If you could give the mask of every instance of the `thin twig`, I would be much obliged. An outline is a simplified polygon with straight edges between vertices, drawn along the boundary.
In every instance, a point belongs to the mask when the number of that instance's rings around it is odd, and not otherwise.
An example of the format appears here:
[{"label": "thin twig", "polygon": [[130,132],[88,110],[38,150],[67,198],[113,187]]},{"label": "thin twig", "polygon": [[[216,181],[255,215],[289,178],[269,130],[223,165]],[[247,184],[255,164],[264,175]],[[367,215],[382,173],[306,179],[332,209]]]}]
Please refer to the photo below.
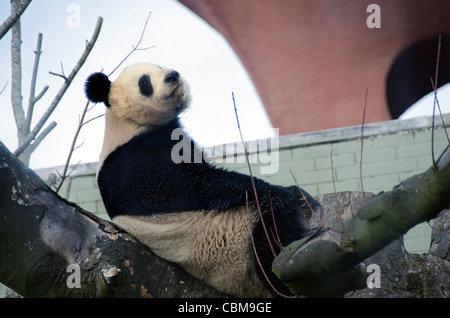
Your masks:
[{"label": "thin twig", "polygon": [[[285,249],[284,248],[282,244],[280,239],[278,230],[276,225],[275,214],[273,209],[271,195],[269,189],[268,194],[271,212],[273,221],[275,232],[275,236],[274,233],[273,234],[272,229],[270,229],[275,242],[276,242],[280,249],[281,250]],[[275,237],[276,234],[276,239]]]},{"label": "thin twig", "polygon": [[[105,114],[101,114],[101,115],[96,116],[88,120],[81,125],[84,126],[89,123],[97,119],[105,116]],[[93,108],[91,108],[86,111],[89,111]]]},{"label": "thin twig", "polygon": [[[244,150],[244,153],[249,171],[256,202],[257,207],[259,214],[260,219],[269,245],[274,258],[276,254],[270,239],[262,214],[259,202],[256,188],[250,163],[249,162],[248,153],[245,144],[241,129],[234,96],[234,92],[232,92],[232,97],[235,114],[239,133]],[[280,296],[287,298],[293,298],[296,296],[289,296],[285,295],[280,292],[274,287],[266,274],[264,269],[259,259],[254,240],[252,233],[251,221],[248,202],[248,191],[246,191],[246,205],[248,221],[250,230],[250,234],[252,245],[256,259],[261,270],[266,280],[272,289]],[[269,189],[269,197],[270,207],[272,214],[274,224],[277,235],[279,242],[278,232],[276,226],[270,193]],[[280,241],[280,248],[282,248]]]},{"label": "thin twig", "polygon": [[[78,126],[74,136],[72,142],[66,162],[64,166],[62,174],[59,174],[61,178],[59,185],[55,187],[55,191],[58,192],[61,188],[63,184],[66,179],[72,172],[71,171],[68,175],[67,173],[73,152],[81,146],[75,147],[79,133],[80,133],[81,129],[86,123],[84,123],[84,119],[88,110],[90,102],[88,100],[87,102],[80,117]],[[98,118],[101,116],[97,116],[91,120],[89,120],[89,122],[96,118]]]},{"label": "thin twig", "polygon": [[254,180],[252,171],[251,166],[249,162],[247,150],[245,146],[245,143],[243,138],[238,116],[237,111],[236,103],[235,102],[234,94],[232,91],[232,97],[235,113],[238,128],[243,147],[244,147],[244,152],[246,160],[250,175],[251,180],[257,206],[261,221],[264,231],[268,241],[269,245],[274,257],[276,257],[276,254],[271,242],[270,237],[266,228],[263,218],[260,206],[258,197]]},{"label": "thin twig", "polygon": [[139,50],[145,50],[155,47],[153,46],[145,48],[139,48],[146,30],[148,22],[152,12],[150,11],[145,22],[144,27],[142,31],[139,39],[137,43],[137,44],[132,46],[132,49],[125,57],[111,72],[108,76],[108,77],[112,75],[129,57],[132,54],[136,51]]},{"label": "thin twig", "polygon": [[440,106],[439,101],[437,95],[437,90],[435,90],[435,87],[432,78],[430,78],[432,87],[435,92],[435,98],[434,96],[440,115],[441,119],[448,143],[450,144],[450,139],[447,131],[445,122],[443,116]]},{"label": "thin twig", "polygon": [[61,74],[60,74],[53,72],[49,71],[49,74],[63,78],[66,82],[68,80],[65,74],[65,73],[62,61],[60,61],[61,70]]},{"label": "thin twig", "polygon": [[363,184],[362,170],[363,158],[363,153],[364,135],[363,133],[365,120],[367,101],[368,92],[368,88],[366,88],[365,101],[364,105],[362,122],[361,129],[361,144],[360,163],[360,179],[362,195],[363,199],[363,203],[365,204],[365,194]]},{"label": "thin twig", "polygon": [[[66,179],[74,172],[81,162],[82,161],[78,161],[78,163],[73,167],[72,168],[69,173],[64,172],[64,174],[61,174],[58,170],[56,171],[61,179]],[[58,188],[58,192],[62,185],[62,182],[61,182]],[[53,184],[56,190],[56,187],[57,189],[56,182]]]},{"label": "thin twig", "polygon": [[66,76],[62,74],[54,73],[56,72],[49,71],[49,74],[60,77],[64,79],[64,81],[67,81],[68,80]]},{"label": "thin twig", "polygon": [[8,80],[0,91],[0,95],[3,93],[9,83],[9,82]]},{"label": "thin twig", "polygon": [[351,240],[350,236],[347,233],[343,224],[342,215],[343,211],[341,211],[339,203],[338,195],[336,189],[334,174],[334,168],[333,161],[332,152],[330,152],[331,165],[332,177],[332,181],[334,189],[335,197],[336,201],[337,213],[339,221],[341,225],[341,227],[348,240]]},{"label": "thin twig", "polygon": [[433,168],[437,169],[434,153],[434,135],[435,115],[435,109],[437,93],[438,81],[439,61],[440,60],[441,40],[441,35],[439,35],[438,48],[436,63],[435,77],[434,86],[434,100],[433,105],[432,124],[431,145],[432,164]]},{"label": "thin twig", "polygon": [[64,62],[60,61],[61,70],[61,74],[66,78],[66,77],[64,69],[63,63]]},{"label": "thin twig", "polygon": [[279,296],[287,298],[294,298],[297,296],[289,296],[285,295],[280,292],[273,286],[264,269],[261,263],[257,252],[256,247],[252,233],[252,228],[251,217],[249,209],[248,198],[248,191],[246,191],[246,206],[247,216],[249,228],[250,235],[252,246],[255,256],[256,259],[260,269],[263,274],[263,275],[270,286]]},{"label": "thin twig", "polygon": [[82,147],[84,143],[85,142],[81,142],[81,144],[78,144],[80,145],[74,147],[73,149],[74,151]]},{"label": "thin twig", "polygon": [[333,161],[332,152],[330,152],[331,169],[332,175],[332,182],[334,190],[336,201],[336,203],[338,214],[340,214],[340,207],[338,198],[337,193],[335,182],[334,173],[334,168]]},{"label": "thin twig", "polygon": [[67,177],[68,177],[67,173],[72,155],[76,148],[75,145],[80,131],[83,125],[83,121],[87,111],[87,109],[89,106],[89,101],[88,101],[85,106],[81,116],[81,119],[79,120],[79,124],[76,131],[73,139],[72,142],[66,162],[63,169],[63,173],[61,174],[57,173],[61,176],[61,181],[58,186],[55,187],[55,191],[57,192],[61,189],[62,185]]}]

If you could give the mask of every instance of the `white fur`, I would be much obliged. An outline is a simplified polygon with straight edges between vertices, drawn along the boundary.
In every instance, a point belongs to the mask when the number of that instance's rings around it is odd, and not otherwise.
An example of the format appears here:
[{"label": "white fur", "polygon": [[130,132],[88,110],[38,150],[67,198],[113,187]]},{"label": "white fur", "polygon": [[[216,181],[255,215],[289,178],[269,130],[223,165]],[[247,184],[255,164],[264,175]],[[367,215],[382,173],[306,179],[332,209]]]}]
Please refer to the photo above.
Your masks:
[{"label": "white fur", "polygon": [[[257,276],[253,258],[253,251],[250,239],[249,222],[247,216],[246,207],[227,211],[192,211],[166,215],[154,216],[144,218],[131,216],[117,216],[112,220],[117,224],[132,234],[140,241],[151,248],[154,253],[165,259],[178,264],[192,275],[202,280],[221,291],[241,297],[270,297],[271,295],[262,284]],[[257,221],[253,218],[252,225]]]},{"label": "white fur", "polygon": [[[172,72],[172,69],[162,68],[156,65],[148,63],[140,63],[129,66],[123,71],[114,83],[112,83],[108,99],[111,106],[110,109],[120,118],[127,121],[131,121],[138,125],[151,126],[160,126],[166,123],[175,117],[189,105],[189,89],[187,84],[181,76],[177,82],[164,83],[164,80],[168,74]],[[151,80],[154,92],[152,96],[148,97],[141,94],[138,85],[139,78],[144,74],[148,75]]]},{"label": "white fur", "polygon": [[[165,124],[187,108],[189,107],[191,99],[189,87],[186,81],[180,76],[178,83],[165,83],[164,78],[174,70],[149,63],[139,63],[130,66],[124,69],[115,82],[111,83],[111,89],[108,96],[110,107],[106,107],[105,120],[105,129],[103,145],[98,164],[98,172],[107,156],[118,147],[137,135],[156,126]],[[144,96],[139,92],[138,81],[143,74],[147,74],[151,79],[154,92],[151,97]]]}]

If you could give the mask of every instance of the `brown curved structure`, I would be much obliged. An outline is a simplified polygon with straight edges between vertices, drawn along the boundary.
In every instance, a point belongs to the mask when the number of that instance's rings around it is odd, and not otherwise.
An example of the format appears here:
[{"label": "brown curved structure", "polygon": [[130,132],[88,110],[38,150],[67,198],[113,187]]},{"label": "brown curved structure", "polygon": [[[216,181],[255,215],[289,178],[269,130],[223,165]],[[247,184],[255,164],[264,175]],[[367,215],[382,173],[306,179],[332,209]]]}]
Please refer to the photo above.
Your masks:
[{"label": "brown curved structure", "polygon": [[[367,1],[331,0],[179,0],[223,35],[238,55],[249,74],[259,94],[274,127],[279,128],[281,134],[286,134],[361,124],[366,88],[368,93],[366,122],[376,122],[398,117],[411,100],[416,100],[432,90],[430,79],[434,74],[439,34],[450,33],[450,0],[375,0]],[[439,83],[450,81],[449,69],[444,67],[450,60],[450,43],[445,36],[442,41]],[[375,12],[366,10],[369,4],[379,4],[381,28],[368,28],[366,20]],[[405,55],[404,51],[413,46],[417,46]],[[388,93],[394,97],[388,105]],[[429,38],[421,45],[416,43]],[[395,63],[396,71],[390,72]],[[403,58],[395,59],[403,53]],[[389,88],[386,83],[389,75]]]}]

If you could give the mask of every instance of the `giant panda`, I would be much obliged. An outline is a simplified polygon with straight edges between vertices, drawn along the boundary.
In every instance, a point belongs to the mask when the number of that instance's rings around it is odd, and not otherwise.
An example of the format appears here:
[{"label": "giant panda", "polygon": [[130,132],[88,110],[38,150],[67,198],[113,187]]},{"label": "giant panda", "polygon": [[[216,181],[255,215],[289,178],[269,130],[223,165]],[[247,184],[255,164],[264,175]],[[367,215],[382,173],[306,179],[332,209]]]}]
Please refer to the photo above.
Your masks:
[{"label": "giant panda", "polygon": [[[175,162],[172,157],[172,150],[179,140],[173,140],[172,133],[175,129],[182,129],[178,116],[189,107],[191,100],[189,86],[176,70],[149,63],[139,63],[126,67],[113,83],[104,73],[94,73],[87,78],[85,88],[86,98],[95,103],[103,102],[106,106],[104,141],[98,164],[97,181],[106,210],[111,219],[146,245],[156,254],[165,259],[178,264],[192,275],[225,293],[240,297],[266,297],[290,292],[271,271],[271,265],[274,258],[272,248],[277,255],[281,247],[308,235],[309,231],[304,224],[304,217],[310,213],[310,207],[317,208],[318,204],[309,194],[295,186],[287,187],[273,185],[253,177],[254,187],[250,176],[219,168],[209,163],[201,156],[201,160]],[[191,144],[191,159],[197,158],[202,149],[189,139]],[[256,203],[258,198],[261,214]],[[189,138],[185,132],[182,138]]]}]

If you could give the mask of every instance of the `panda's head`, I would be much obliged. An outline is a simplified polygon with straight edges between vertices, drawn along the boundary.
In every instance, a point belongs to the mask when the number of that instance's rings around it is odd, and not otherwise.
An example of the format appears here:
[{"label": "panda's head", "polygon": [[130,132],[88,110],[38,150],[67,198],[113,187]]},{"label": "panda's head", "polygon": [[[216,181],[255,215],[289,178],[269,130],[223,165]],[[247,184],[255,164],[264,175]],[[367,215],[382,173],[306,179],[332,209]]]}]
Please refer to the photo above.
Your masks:
[{"label": "panda's head", "polygon": [[115,81],[111,82],[105,74],[101,73],[95,73],[89,76],[85,84],[85,92],[88,99],[92,102],[98,103],[103,102],[107,107],[107,111],[112,113],[117,120],[142,127],[157,127],[163,125],[178,115],[190,105],[190,94],[188,85],[178,72],[172,69],[163,67],[149,63],[138,63],[125,68]]}]

